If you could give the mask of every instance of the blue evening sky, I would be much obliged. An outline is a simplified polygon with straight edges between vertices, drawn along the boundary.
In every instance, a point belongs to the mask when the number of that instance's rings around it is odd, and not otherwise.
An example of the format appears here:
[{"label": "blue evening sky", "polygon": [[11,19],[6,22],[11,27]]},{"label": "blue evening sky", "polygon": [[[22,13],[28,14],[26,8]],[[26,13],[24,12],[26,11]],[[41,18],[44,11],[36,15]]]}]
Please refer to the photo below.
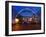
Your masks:
[{"label": "blue evening sky", "polygon": [[22,16],[32,16],[34,14],[37,16],[41,15],[41,7],[37,7],[27,6],[12,6],[12,14],[13,18],[18,14],[19,15],[20,14]]}]

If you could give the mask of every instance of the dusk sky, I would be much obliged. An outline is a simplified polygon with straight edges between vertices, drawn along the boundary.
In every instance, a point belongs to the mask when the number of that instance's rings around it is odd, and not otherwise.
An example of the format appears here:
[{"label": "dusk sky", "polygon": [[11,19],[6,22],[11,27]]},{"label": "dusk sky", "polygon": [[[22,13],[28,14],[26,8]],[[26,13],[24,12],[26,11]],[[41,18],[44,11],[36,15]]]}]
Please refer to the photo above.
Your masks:
[{"label": "dusk sky", "polygon": [[41,14],[41,7],[37,7],[25,6],[12,6],[12,14],[13,18],[18,14],[22,16],[28,16],[31,17],[34,13],[37,17],[38,16]]}]

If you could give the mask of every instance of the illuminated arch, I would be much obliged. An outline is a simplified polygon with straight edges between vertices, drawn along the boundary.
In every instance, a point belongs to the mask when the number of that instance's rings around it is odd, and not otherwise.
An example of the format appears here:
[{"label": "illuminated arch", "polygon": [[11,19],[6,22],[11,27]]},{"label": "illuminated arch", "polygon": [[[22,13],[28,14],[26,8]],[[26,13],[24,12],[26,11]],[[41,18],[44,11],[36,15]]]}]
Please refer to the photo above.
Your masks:
[{"label": "illuminated arch", "polygon": [[23,8],[25,9],[21,9],[16,16],[16,17],[21,13],[23,12],[21,11],[27,10],[31,12],[31,11],[33,12],[32,13],[36,15],[34,12],[35,11],[32,11],[32,9],[28,8]]}]

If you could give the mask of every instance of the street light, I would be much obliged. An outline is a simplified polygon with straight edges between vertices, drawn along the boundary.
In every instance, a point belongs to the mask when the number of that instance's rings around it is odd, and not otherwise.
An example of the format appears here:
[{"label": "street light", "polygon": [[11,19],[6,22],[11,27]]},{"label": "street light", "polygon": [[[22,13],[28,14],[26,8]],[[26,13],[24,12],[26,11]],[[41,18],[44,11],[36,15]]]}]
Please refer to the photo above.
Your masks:
[{"label": "street light", "polygon": [[17,18],[15,18],[15,23],[18,23],[19,21],[19,19]]}]

